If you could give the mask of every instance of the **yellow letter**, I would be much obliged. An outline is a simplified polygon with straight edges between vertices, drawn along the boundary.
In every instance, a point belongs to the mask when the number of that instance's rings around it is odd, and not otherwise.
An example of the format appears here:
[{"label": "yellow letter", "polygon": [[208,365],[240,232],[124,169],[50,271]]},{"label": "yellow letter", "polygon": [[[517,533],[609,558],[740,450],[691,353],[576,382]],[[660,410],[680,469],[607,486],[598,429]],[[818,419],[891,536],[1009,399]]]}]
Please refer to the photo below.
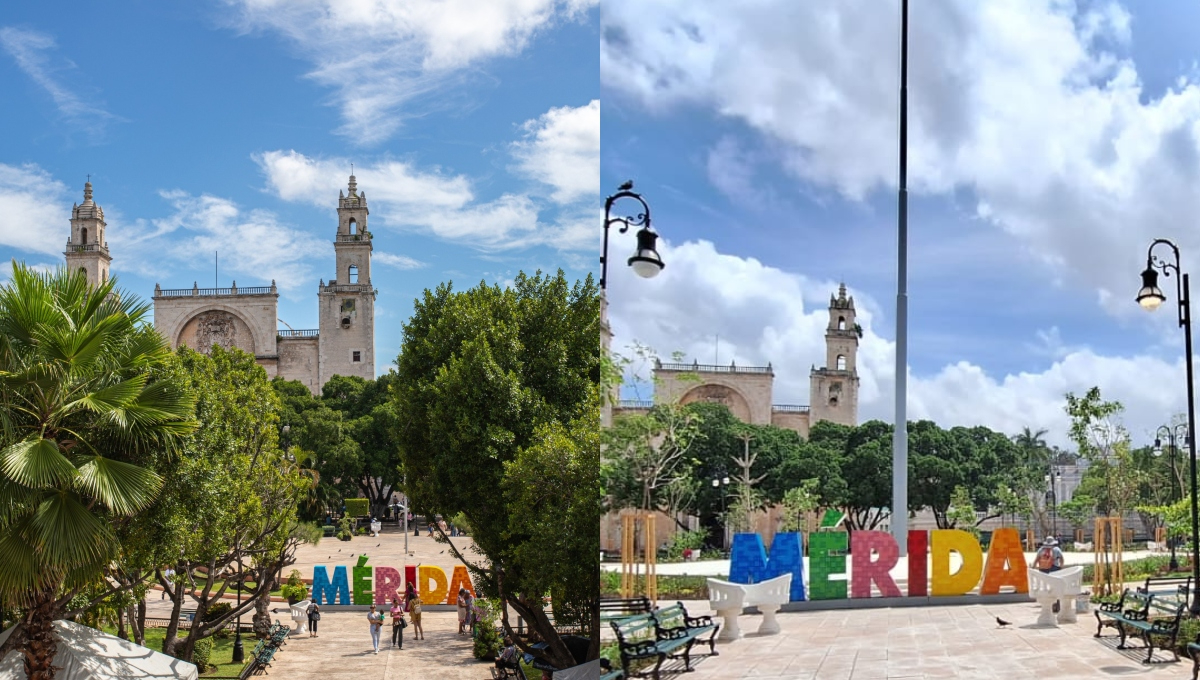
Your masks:
[{"label": "yellow letter", "polygon": [[[421,565],[419,568],[420,598],[423,604],[431,605],[444,604],[448,591],[448,584],[446,574],[441,567],[430,565]],[[431,589],[426,587],[431,579],[435,583]]]},{"label": "yellow letter", "polygon": [[[932,561],[931,592],[932,596],[963,595],[973,589],[979,582],[983,566],[983,555],[978,543],[972,535],[964,531],[955,529],[932,530],[931,545]],[[950,552],[958,552],[962,559],[962,565],[955,574],[950,572]]]}]

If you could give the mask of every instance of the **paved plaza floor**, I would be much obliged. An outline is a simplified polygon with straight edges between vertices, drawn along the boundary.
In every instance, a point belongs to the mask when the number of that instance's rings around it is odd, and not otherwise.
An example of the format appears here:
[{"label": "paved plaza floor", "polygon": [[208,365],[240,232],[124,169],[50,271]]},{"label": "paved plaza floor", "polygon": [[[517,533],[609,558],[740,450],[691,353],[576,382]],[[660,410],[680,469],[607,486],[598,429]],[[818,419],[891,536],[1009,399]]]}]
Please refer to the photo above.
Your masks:
[{"label": "paved plaza floor", "polygon": [[[1155,651],[1155,664],[1141,664],[1146,655],[1138,640],[1125,650],[1116,650],[1117,640],[1112,628],[1105,628],[1105,638],[1095,639],[1096,621],[1093,614],[1080,614],[1078,623],[1044,628],[1034,625],[1039,611],[1037,604],[1013,604],[812,611],[780,614],[781,634],[761,637],[754,634],[760,619],[751,615],[742,617],[739,625],[748,633],[743,639],[717,645],[718,656],[703,659],[687,680],[775,679],[780,680],[866,680],[939,678],[1005,679],[1030,678],[1108,678],[1117,677],[1190,678],[1192,665],[1187,659],[1174,663],[1171,653]],[[690,612],[711,613],[706,601],[685,603]],[[1013,624],[1002,629],[996,623],[997,616]]]},{"label": "paved plaza floor", "polygon": [[[412,640],[412,625],[406,629],[403,649],[393,648],[383,640],[378,655],[373,653],[365,612],[328,612],[323,615],[319,625],[319,637],[311,638],[304,634],[289,638],[287,643],[277,654],[268,672],[270,676],[285,678],[312,678],[318,680],[483,680],[490,677],[491,664],[475,660],[471,653],[471,639],[467,636],[457,634],[457,615],[453,612],[424,612],[422,616],[425,633],[425,640]],[[384,635],[391,636],[390,624],[383,627]]]}]

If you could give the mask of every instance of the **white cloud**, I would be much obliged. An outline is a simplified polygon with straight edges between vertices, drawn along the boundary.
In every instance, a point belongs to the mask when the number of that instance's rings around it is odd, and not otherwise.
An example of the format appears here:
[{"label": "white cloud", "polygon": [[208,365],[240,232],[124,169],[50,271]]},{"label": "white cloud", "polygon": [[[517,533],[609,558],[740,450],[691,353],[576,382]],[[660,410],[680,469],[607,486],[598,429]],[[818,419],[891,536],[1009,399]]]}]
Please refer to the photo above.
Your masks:
[{"label": "white cloud", "polygon": [[567,107],[553,108],[538,118],[526,122],[522,127],[526,135],[525,139],[513,144],[513,154],[519,161],[518,170],[526,176],[554,187],[553,200],[559,204],[571,203],[582,199],[595,200],[599,193],[600,100],[593,100],[589,104],[575,108]]},{"label": "white cloud", "polygon": [[[1047,0],[968,2],[942,0],[913,7],[910,18],[909,187],[918,194],[945,195],[964,189],[974,194],[976,213],[1025,245],[1031,256],[1065,272],[1067,278],[1098,290],[1108,309],[1136,313],[1127,300],[1135,289],[1145,247],[1156,235],[1175,238],[1189,259],[1200,251],[1200,233],[1190,222],[1200,202],[1200,86],[1186,75],[1166,93],[1145,92],[1134,63],[1123,54],[1136,35],[1128,12],[1115,2],[1076,3]],[[601,79],[609,89],[664,117],[699,108],[750,127],[781,153],[784,168],[803,184],[832,188],[854,200],[895,186],[897,175],[899,4],[862,0],[767,1],[749,4],[683,0],[610,0],[602,17]]]},{"label": "white cloud", "polygon": [[[664,357],[682,351],[687,362],[772,366],[775,374],[774,403],[809,404],[809,368],[825,364],[824,332],[828,321],[828,300],[840,282],[813,279],[717,251],[710,242],[658,243],[667,266],[654,280],[637,279],[619,256],[635,246],[631,235],[615,235],[610,247],[609,311],[615,335],[614,349],[623,353],[633,340],[653,348]],[[1028,340],[1049,346],[1058,355],[1044,370],[992,376],[978,366],[965,361],[947,365],[932,375],[909,375],[908,419],[930,419],[945,427],[983,425],[1012,435],[1025,427],[1050,430],[1049,441],[1066,447],[1068,420],[1063,410],[1065,392],[1080,394],[1098,384],[1105,398],[1122,401],[1127,408],[1125,423],[1140,442],[1172,414],[1186,410],[1182,357],[1172,350],[1167,359],[1155,355],[1103,356],[1085,346],[1065,347],[1056,328]],[[856,363],[860,377],[859,420],[893,420],[895,344],[879,335],[892,329],[876,327],[883,307],[870,296],[850,287],[864,333]],[[638,397],[647,398],[650,391],[643,385]],[[648,366],[637,371],[648,378]]]},{"label": "white cloud", "polygon": [[226,0],[239,11],[234,29],[255,28],[275,31],[291,41],[303,56],[315,65],[309,76],[322,85],[336,89],[344,121],[341,132],[356,142],[367,144],[383,141],[397,129],[408,106],[421,97],[450,88],[463,77],[464,71],[486,60],[521,53],[536,34],[560,21],[577,19],[599,0]]},{"label": "white cloud", "polygon": [[[493,251],[523,248],[538,244],[547,244],[561,248],[579,247],[582,243],[578,226],[569,218],[558,224],[539,223],[539,205],[526,195],[506,193],[491,201],[477,202],[471,181],[465,176],[442,173],[438,167],[425,172],[404,161],[383,160],[375,163],[354,167],[359,187],[368,197],[368,205],[373,208],[373,219],[382,218],[384,225],[413,228],[447,240],[461,242],[481,250]],[[327,208],[333,195],[344,188],[350,163],[343,159],[312,158],[294,151],[270,151],[254,157],[264,172],[270,190],[284,200],[305,202]]]},{"label": "white cloud", "polygon": [[70,200],[65,186],[36,165],[15,166],[0,164],[0,244],[13,247],[24,252],[48,255],[62,255],[69,232],[69,211],[67,205]]},{"label": "white cloud", "polygon": [[[157,230],[142,240],[130,243],[130,252],[125,257],[136,257],[136,253],[150,257],[166,257],[191,265],[219,251],[221,274],[232,278],[243,277],[242,286],[264,285],[273,278],[282,291],[295,291],[302,285],[311,285],[308,259],[315,252],[328,251],[328,243],[302,231],[281,223],[273,213],[259,209],[244,211],[228,199],[206,195],[194,196],[181,190],[159,192],[173,207],[174,213],[166,218],[151,220]],[[184,282],[171,282],[168,288]]]},{"label": "white cloud", "polygon": [[[50,96],[62,116],[73,124],[96,133],[102,132],[107,122],[120,119],[105,110],[102,105],[71,90],[56,77],[56,71],[66,70],[61,67],[57,68],[52,64],[48,54],[57,47],[51,36],[36,31],[9,26],[0,28],[0,45],[13,58],[20,69]],[[72,63],[66,68],[75,68]]]},{"label": "white cloud", "polygon": [[377,252],[372,255],[372,262],[379,263],[388,266],[403,270],[417,269],[426,266],[426,263],[417,260],[407,256],[382,252]]}]

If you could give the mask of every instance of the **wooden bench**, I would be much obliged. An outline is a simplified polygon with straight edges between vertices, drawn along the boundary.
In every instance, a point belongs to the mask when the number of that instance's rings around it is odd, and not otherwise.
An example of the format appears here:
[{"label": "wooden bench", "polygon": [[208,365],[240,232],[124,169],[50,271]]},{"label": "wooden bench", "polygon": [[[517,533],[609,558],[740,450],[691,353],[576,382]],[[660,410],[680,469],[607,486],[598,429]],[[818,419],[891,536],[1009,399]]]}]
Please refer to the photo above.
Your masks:
[{"label": "wooden bench", "polygon": [[645,595],[631,598],[600,598],[599,603],[600,613],[602,621],[649,613],[653,609],[649,600]]},{"label": "wooden bench", "polygon": [[1187,607],[1186,601],[1178,602],[1168,600],[1160,601],[1150,594],[1149,616],[1143,620],[1135,620],[1123,621],[1119,626],[1123,628],[1127,626],[1140,632],[1148,651],[1147,657],[1142,663],[1150,663],[1153,657],[1154,643],[1154,638],[1169,638],[1169,645],[1159,647],[1162,649],[1169,649],[1173,655],[1175,661],[1179,661],[1176,644],[1180,622],[1183,614]]},{"label": "wooden bench", "polygon": [[1138,587],[1138,592],[1153,594],[1161,599],[1165,597],[1177,599],[1184,602],[1188,601],[1192,584],[1192,576],[1183,577],[1147,577],[1144,585]]}]

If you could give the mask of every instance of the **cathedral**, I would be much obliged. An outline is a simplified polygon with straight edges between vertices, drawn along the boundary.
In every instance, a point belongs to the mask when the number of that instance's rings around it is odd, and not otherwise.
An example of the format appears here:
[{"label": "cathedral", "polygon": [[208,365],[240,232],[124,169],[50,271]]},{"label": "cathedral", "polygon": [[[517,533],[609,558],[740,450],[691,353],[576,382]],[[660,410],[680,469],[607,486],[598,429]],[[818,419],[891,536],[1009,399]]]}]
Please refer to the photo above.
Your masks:
[{"label": "cathedral", "polygon": [[[230,288],[200,288],[195,282],[192,288],[165,289],[156,283],[153,300],[155,326],[173,349],[183,344],[203,353],[215,345],[238,348],[254,356],[270,376],[301,381],[316,395],[333,375],[358,376],[369,380],[375,377],[374,336],[374,303],[377,292],[371,285],[372,234],[367,230],[368,209],[365,193],[358,191],[355,175],[349,175],[348,194],[340,192],[337,210],[338,224],[335,239],[336,276],[327,283],[323,279],[318,286],[319,329],[278,329],[278,292],[273,280],[270,286],[238,287],[235,280]],[[71,219],[71,235],[64,254],[68,268],[82,270],[92,285],[108,280],[111,260],[104,232],[106,225],[102,208],[94,202],[90,181],[84,188],[84,202],[73,207]]]},{"label": "cathedral", "polygon": [[[700,401],[723,403],[741,421],[753,424],[768,424],[793,430],[807,438],[811,425],[822,420],[848,425],[857,425],[859,379],[856,369],[856,358],[861,331],[855,320],[854,300],[843,283],[830,299],[828,324],[825,331],[826,361],[824,368],[811,368],[809,405],[773,404],[773,386],[774,374],[772,366],[719,366],[694,363],[673,364],[656,361],[654,372],[656,386],[654,398],[684,404]],[[616,416],[649,411],[652,402],[616,401],[616,406],[602,415],[605,426]],[[612,334],[605,317],[601,323],[602,345],[607,350],[611,343]]]}]

